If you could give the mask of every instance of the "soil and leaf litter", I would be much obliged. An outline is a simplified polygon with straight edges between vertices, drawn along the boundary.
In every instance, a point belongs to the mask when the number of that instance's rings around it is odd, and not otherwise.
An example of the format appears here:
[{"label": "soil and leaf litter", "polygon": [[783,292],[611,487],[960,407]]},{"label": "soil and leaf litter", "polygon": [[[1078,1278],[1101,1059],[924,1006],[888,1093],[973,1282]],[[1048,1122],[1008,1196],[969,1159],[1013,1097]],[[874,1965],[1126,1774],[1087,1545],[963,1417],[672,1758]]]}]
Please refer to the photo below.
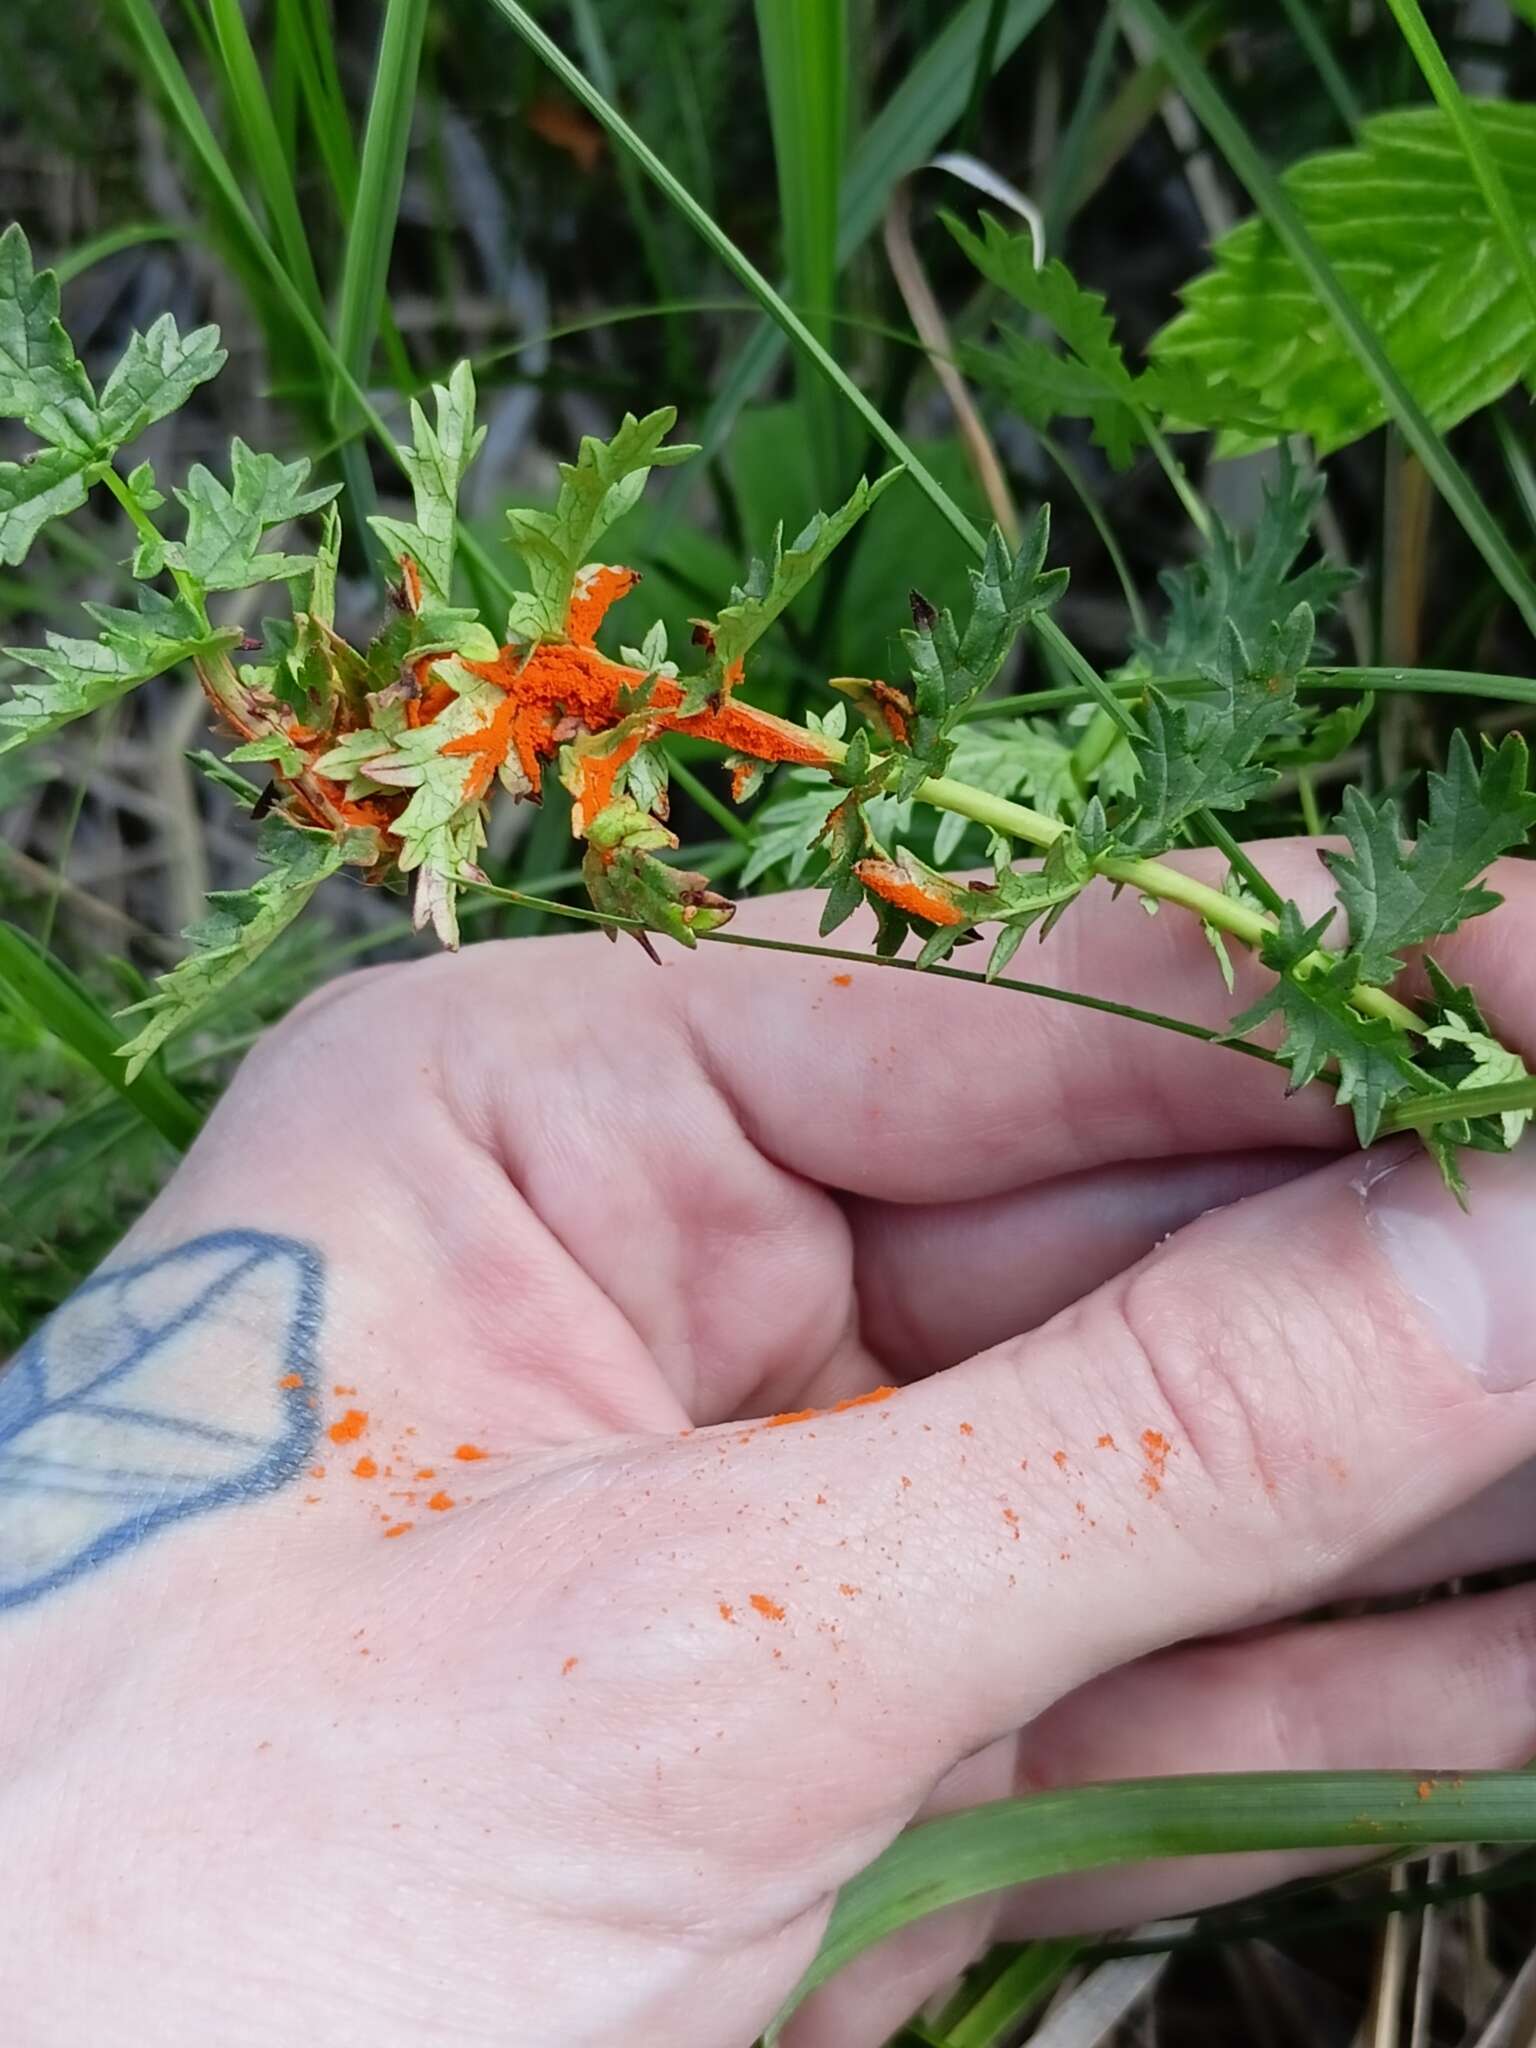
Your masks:
[{"label": "soil and leaf litter", "polygon": [[[497,625],[454,601],[459,488],[482,443],[468,364],[411,407],[412,443],[399,449],[415,516],[370,519],[396,575],[373,639],[355,646],[336,630],[340,486],[311,487],[308,466],[232,443],[225,475],[198,464],[167,494],[131,444],[224,366],[216,329],[181,334],[169,315],[134,337],[98,393],[59,321],[57,287],[14,226],[0,240],[0,415],[20,421],[39,444],[25,460],[0,465],[0,562],[18,565],[43,527],[106,489],[130,522],[135,606],[88,605],[94,636],[48,632],[44,647],[10,650],[37,674],[0,705],[0,755],[42,739],[169,669],[190,664],[231,747],[200,763],[250,813],[265,871],[250,889],[216,894],[179,963],[134,1008],[122,1055],[133,1077],[290,924],[329,874],[412,891],[415,922],[457,946],[461,894],[491,885],[477,863],[492,802],[537,802],[551,774],[568,789],[588,896],[607,927],[694,945],[727,925],[733,906],[700,876],[669,862],[667,737],[682,734],[723,748],[739,803],[786,769],[796,785],[751,813],[754,831],[781,835],[788,815],[824,892],[823,937],[867,903],[878,921],[874,957],[891,960],[915,937],[919,970],[983,941],[986,979],[1002,978],[1027,934],[1048,935],[1089,887],[1135,890],[1150,913],[1197,916],[1230,987],[1229,940],[1255,950],[1275,979],[1226,1035],[1335,1092],[1365,1146],[1392,1129],[1417,1129],[1457,1193],[1463,1149],[1508,1150],[1536,1105],[1536,1082],[1491,1031],[1475,996],[1426,960],[1427,996],[1412,1006],[1389,992],[1408,956],[1498,905],[1486,871],[1536,824],[1525,742],[1454,739],[1412,842],[1395,800],[1345,788],[1336,850],[1322,853],[1347,924],[1347,944],[1326,944],[1335,913],[1311,918],[1275,891],[1225,825],[1270,792],[1286,769],[1337,753],[1359,727],[1366,705],[1321,711],[1306,690],[1319,626],[1349,578],[1324,564],[1298,568],[1321,485],[1285,461],[1248,545],[1212,519],[1206,557],[1166,578],[1171,604],[1161,637],[1137,645],[1112,690],[1095,676],[1098,729],[989,714],[988,701],[1021,636],[1046,626],[1069,572],[1048,565],[1049,509],[1042,505],[1016,550],[993,528],[961,618],[896,583],[891,604],[906,606],[905,676],[828,678],[839,701],[800,724],[751,703],[752,651],[901,470],[892,470],[769,549],[675,652],[658,622],[606,654],[596,635],[640,579],[598,555],[606,531],[636,506],[652,470],[686,460],[666,407],[584,440],[550,510],[511,510],[508,536],[526,578]],[[1058,264],[1036,275],[1035,298],[1105,382],[1117,359],[1097,302]],[[954,880],[905,843],[915,805],[983,826],[992,877]],[[1028,242],[987,219],[980,237],[953,226],[982,271],[1020,288]],[[216,618],[223,595],[280,584],[292,599],[252,637]],[[1225,884],[1203,884],[1161,857],[1198,837],[1228,849]],[[1095,399],[1095,423],[1109,438],[1146,429],[1147,390]],[[1278,1054],[1248,1036],[1273,1018],[1281,1025]],[[941,825],[935,858],[956,844]]]}]

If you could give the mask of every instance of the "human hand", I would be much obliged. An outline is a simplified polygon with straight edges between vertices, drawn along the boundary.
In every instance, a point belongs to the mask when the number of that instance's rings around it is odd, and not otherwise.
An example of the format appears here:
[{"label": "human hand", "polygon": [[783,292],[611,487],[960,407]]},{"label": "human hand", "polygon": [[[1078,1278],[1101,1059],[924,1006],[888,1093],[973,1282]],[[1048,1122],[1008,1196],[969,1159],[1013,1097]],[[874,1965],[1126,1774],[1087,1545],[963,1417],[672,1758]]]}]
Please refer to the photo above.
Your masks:
[{"label": "human hand", "polygon": [[[1417,1585],[1528,1556],[1533,1513],[1519,1465],[1536,1451],[1528,1260],[1536,1193],[1529,1159],[1476,1160],[1470,1224],[1411,1153],[1325,1163],[1347,1134],[1319,1091],[1286,1103],[1273,1070],[1102,1016],[936,980],[714,947],[656,970],[633,948],[562,937],[350,977],[311,1002],[252,1055],[189,1159],[113,1261],[0,1380],[0,1817],[11,1885],[0,1970],[24,2048],[109,2039],[125,2048],[588,2043],[745,2048],[811,1961],[834,1893],[918,1813],[1067,1779],[1193,1769],[1514,1763],[1531,1748],[1532,1593],[1524,1589],[1393,1615],[1191,1643],[1353,1592]],[[870,2048],[990,1935],[1110,1924],[1246,1889],[1295,1868],[1271,1859],[1080,1877],[942,1916],[830,1984],[790,2026],[795,2048]],[[1197,928],[1126,902],[1081,904],[1037,958],[1060,984],[1223,1023],[1229,1010]],[[1519,866],[1498,875],[1509,906],[1443,947],[1516,1043],[1536,1007],[1534,878]],[[748,911],[743,929],[805,936],[815,910],[787,898]],[[1292,848],[1274,871],[1301,895],[1312,859]]]}]

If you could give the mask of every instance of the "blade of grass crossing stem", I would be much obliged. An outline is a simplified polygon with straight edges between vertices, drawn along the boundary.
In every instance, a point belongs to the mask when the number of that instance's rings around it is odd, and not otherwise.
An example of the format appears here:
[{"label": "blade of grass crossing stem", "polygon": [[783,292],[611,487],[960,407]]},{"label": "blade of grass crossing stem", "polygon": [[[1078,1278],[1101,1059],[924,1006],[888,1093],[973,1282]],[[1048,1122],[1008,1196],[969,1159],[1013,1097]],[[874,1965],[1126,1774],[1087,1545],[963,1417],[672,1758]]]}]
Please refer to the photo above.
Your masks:
[{"label": "blade of grass crossing stem", "polygon": [[[756,19],[774,146],[788,295],[823,348],[832,343],[837,271],[838,206],[846,138],[848,83],[847,0],[757,0]],[[831,504],[841,493],[842,416],[835,395],[811,363],[802,358],[796,369],[799,398],[811,443],[820,501]]]},{"label": "blade of grass crossing stem", "polygon": [[[921,55],[851,149],[842,183],[836,259],[840,270],[877,227],[895,182],[933,154],[963,114],[991,14],[992,0],[968,0]],[[739,412],[766,383],[782,357],[786,338],[770,321],[762,321],[746,339],[695,432],[706,460],[720,450]],[[1050,0],[1008,0],[997,33],[994,68],[1006,62],[1049,10]],[[681,480],[674,480],[668,496],[682,488]]]},{"label": "blade of grass crossing stem", "polygon": [[1398,427],[1532,633],[1536,635],[1536,591],[1510,543],[1488,513],[1470,478],[1457,462],[1397,372],[1359,308],[1313,240],[1294,204],[1185,37],[1155,0],[1120,0],[1120,5],[1147,27],[1175,84],[1279,240],[1332,317],[1348,345],[1375,384]]},{"label": "blade of grass crossing stem", "polygon": [[[415,106],[416,87],[429,0],[388,0],[365,130],[355,200],[337,301],[336,345],[343,364],[359,384],[367,384],[383,311]],[[363,447],[351,440],[340,451],[349,515],[363,555],[381,575],[387,567],[382,549],[366,520],[376,507],[372,476]]]},{"label": "blade of grass crossing stem", "polygon": [[1508,188],[1475,117],[1416,0],[1389,0],[1393,13],[1431,91],[1448,118],[1485,199],[1534,312],[1536,309],[1536,263]]},{"label": "blade of grass crossing stem", "polygon": [[1536,1775],[1513,1771],[1447,1776],[1378,1772],[1220,1774],[1095,1784],[1011,1800],[930,1821],[909,1829],[839,1894],[821,1950],[764,2037],[770,2048],[803,1998],[855,1957],[902,1928],[944,1907],[1044,1877],[1159,1858],[1267,1850],[1354,1848],[1369,1854],[1390,1848],[1536,1839]]},{"label": "blade of grass crossing stem", "polygon": [[231,113],[273,241],[289,273],[314,310],[320,311],[323,301],[297,193],[263,76],[238,0],[208,0]]},{"label": "blade of grass crossing stem", "polygon": [[202,1119],[194,1104],[152,1064],[131,1083],[119,1050],[121,1041],[110,1019],[75,977],[39,949],[16,927],[0,922],[0,989],[105,1081],[178,1150],[185,1150],[197,1133]]}]

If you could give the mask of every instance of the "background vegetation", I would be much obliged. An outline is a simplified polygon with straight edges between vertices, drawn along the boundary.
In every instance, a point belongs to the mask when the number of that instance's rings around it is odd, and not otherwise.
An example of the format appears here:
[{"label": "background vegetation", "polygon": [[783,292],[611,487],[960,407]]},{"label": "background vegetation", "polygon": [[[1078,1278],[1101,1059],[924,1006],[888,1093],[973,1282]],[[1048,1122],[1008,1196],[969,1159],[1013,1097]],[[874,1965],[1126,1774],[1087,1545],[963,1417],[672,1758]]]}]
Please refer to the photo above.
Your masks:
[{"label": "background vegetation", "polygon": [[[1073,571],[1058,621],[1101,671],[1117,672],[1169,613],[1161,579],[1259,523],[1282,445],[1328,474],[1307,555],[1361,571],[1331,627],[1334,703],[1362,707],[1276,787],[1259,822],[1274,830],[1314,828],[1344,776],[1410,802],[1457,724],[1497,735],[1534,715],[1536,496],[1525,382],[1536,359],[1536,275],[1522,221],[1536,209],[1536,124],[1522,117],[1536,68],[1532,29],[1497,0],[1201,0],[1183,7],[978,0],[565,0],[528,11],[698,201],[714,240],[661,191],[497,0],[13,0],[0,14],[0,210],[60,272],[71,334],[94,370],[162,312],[221,326],[231,367],[143,441],[163,477],[222,460],[230,437],[312,458],[358,509],[397,509],[402,483],[375,427],[403,434],[406,397],[469,355],[490,433],[463,500],[473,533],[496,555],[507,504],[545,502],[579,436],[666,401],[706,459],[663,478],[604,554],[637,565],[676,645],[720,603],[750,551],[885,464],[867,424],[761,315],[730,250],[776,278],[810,330],[977,523],[1053,504],[1052,560]],[[176,958],[209,893],[250,882],[253,835],[192,757],[210,744],[203,696],[182,672],[0,764],[0,1350],[88,1273],[157,1186],[250,1039],[325,976],[417,947],[402,899],[332,878],[308,916],[129,1089],[110,1016]],[[903,2040],[1004,2048],[1056,1997],[1053,2041],[1233,2039],[1375,2044],[1536,2040],[1525,1866],[1475,1851],[1223,1916],[1124,1953],[1047,1947],[996,1956],[950,2007]],[[907,485],[886,494],[758,660],[754,698],[797,715],[828,709],[827,675],[898,675],[906,587],[959,604],[972,555],[929,496]],[[820,792],[783,781],[742,824],[715,757],[673,740],[674,816],[686,861],[728,889],[784,886],[803,874]],[[122,600],[124,527],[102,510],[60,525],[0,585],[0,642],[76,630],[80,600]],[[984,277],[936,218],[942,207],[971,222],[984,203],[1106,297],[1123,356],[1075,300],[1065,319]],[[484,866],[505,887],[580,900],[559,789],[537,811],[502,805]],[[345,532],[338,623],[365,636],[384,604],[383,571],[358,518]],[[1059,739],[1024,723],[972,775],[1036,799]],[[1343,280],[1360,332],[1334,319],[1297,347],[1328,284],[1305,251]],[[546,913],[482,901],[468,913],[476,935],[537,931]],[[1075,685],[1047,649],[1006,674],[1011,694]],[[984,837],[945,820],[934,859],[981,857]],[[1468,116],[1460,94],[1515,104],[1509,116]]]}]

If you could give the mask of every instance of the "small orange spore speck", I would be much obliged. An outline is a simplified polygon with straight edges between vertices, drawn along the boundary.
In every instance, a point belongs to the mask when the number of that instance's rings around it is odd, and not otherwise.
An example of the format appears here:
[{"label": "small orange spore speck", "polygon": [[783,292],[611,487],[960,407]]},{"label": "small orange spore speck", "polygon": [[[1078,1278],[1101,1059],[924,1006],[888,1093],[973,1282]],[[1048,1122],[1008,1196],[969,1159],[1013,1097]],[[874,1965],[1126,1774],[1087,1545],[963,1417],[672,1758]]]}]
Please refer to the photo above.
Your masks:
[{"label": "small orange spore speck", "polygon": [[299,1388],[303,1385],[302,1375],[296,1372],[290,1372],[279,1379],[277,1383],[279,1387],[286,1390]]},{"label": "small orange spore speck", "polygon": [[340,1444],[356,1440],[367,1426],[369,1417],[366,1412],[353,1408],[347,1410],[344,1415],[329,1427],[328,1434],[333,1443]]},{"label": "small orange spore speck", "polygon": [[414,1524],[409,1521],[403,1521],[391,1525],[385,1529],[383,1533],[386,1538],[396,1538],[408,1532],[413,1528]]},{"label": "small orange spore speck", "polygon": [[426,1504],[429,1509],[435,1512],[444,1512],[451,1509],[455,1504],[454,1500],[444,1490],[438,1490],[428,1500]]},{"label": "small orange spore speck", "polygon": [[462,1443],[456,1447],[453,1455],[458,1460],[465,1462],[472,1462],[485,1459],[489,1454],[482,1448],[470,1443]]},{"label": "small orange spore speck", "polygon": [[755,1593],[750,1596],[749,1603],[755,1611],[767,1619],[778,1622],[785,1618],[785,1608],[764,1594]]},{"label": "small orange spore speck", "polygon": [[352,1469],[353,1475],[360,1479],[370,1479],[377,1476],[378,1468],[376,1462],[372,1457],[365,1455],[359,1458]]}]

